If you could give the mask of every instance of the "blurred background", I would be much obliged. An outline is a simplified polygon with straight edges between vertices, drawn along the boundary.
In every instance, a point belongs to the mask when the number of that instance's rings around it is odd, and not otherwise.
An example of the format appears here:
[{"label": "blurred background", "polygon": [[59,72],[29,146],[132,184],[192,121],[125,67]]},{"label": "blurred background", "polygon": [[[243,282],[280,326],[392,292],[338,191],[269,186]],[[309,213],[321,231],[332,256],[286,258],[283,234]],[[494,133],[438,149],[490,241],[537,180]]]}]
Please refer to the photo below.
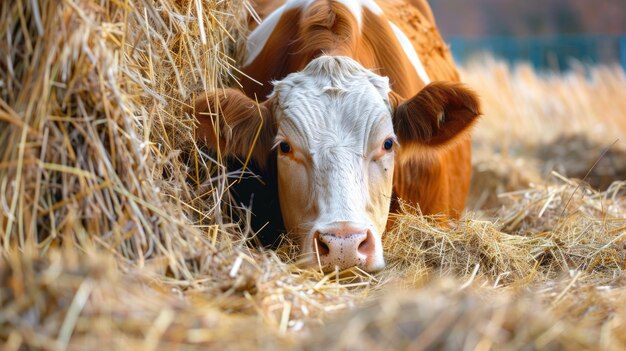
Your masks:
[{"label": "blurred background", "polygon": [[490,52],[497,57],[511,63],[522,61],[530,62],[535,69],[544,70],[568,70],[574,62],[589,64],[619,64],[626,70],[626,0],[480,0],[430,0],[431,5],[438,23],[438,27],[445,39],[450,45],[456,61],[462,64],[484,52]]}]

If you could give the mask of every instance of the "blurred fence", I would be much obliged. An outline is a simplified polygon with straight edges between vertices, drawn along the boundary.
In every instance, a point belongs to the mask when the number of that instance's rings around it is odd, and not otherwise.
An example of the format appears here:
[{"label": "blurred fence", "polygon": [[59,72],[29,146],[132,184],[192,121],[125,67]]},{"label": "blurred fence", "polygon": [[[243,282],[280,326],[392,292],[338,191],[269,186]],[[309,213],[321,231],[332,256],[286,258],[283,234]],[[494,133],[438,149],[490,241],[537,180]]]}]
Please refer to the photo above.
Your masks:
[{"label": "blurred fence", "polygon": [[488,53],[512,63],[523,61],[529,62],[538,70],[555,70],[559,71],[568,70],[571,66],[572,62],[576,61],[588,64],[620,64],[626,72],[626,36],[557,36],[553,37],[534,37],[524,38],[502,37],[489,37],[473,38],[455,37],[447,38],[456,62],[463,64],[477,55]]}]

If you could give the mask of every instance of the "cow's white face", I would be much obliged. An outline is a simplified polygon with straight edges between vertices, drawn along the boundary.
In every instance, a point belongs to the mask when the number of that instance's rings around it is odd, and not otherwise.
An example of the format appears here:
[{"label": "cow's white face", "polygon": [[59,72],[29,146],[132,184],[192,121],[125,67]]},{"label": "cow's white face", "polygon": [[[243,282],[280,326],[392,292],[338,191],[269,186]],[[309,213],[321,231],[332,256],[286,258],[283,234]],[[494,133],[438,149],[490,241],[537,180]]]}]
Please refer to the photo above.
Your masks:
[{"label": "cow's white face", "polygon": [[304,70],[290,75],[275,84],[273,114],[278,127],[276,136],[278,183],[281,210],[287,230],[299,240],[301,251],[310,263],[317,264],[318,254],[322,265],[345,268],[356,265],[368,271],[384,268],[384,262],[381,238],[386,225],[391,197],[396,143],[388,94],[390,90],[388,79],[374,74],[349,57],[323,56],[311,61]]}]

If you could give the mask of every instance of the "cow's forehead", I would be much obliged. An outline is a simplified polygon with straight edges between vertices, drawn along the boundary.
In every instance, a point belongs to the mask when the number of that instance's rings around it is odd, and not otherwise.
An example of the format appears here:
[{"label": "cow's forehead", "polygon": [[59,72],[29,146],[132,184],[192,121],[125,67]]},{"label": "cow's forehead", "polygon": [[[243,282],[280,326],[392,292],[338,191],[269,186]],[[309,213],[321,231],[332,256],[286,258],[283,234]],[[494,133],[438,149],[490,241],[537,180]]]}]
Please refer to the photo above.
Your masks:
[{"label": "cow's forehead", "polygon": [[299,130],[303,133],[302,138],[324,134],[319,131],[333,132],[348,137],[353,135],[367,137],[373,129],[380,127],[381,119],[390,119],[390,107],[388,98],[389,88],[388,78],[375,75],[348,57],[331,57],[323,56],[311,62],[303,71],[288,75],[283,81],[275,82],[274,96],[277,103],[277,120],[279,124],[286,124],[286,128]]},{"label": "cow's forehead", "polygon": [[286,96],[289,91],[307,90],[314,94],[328,93],[334,91],[338,92],[345,91],[358,91],[369,88],[373,88],[377,90],[380,95],[386,97],[390,90],[388,78],[380,76],[366,69],[352,58],[344,56],[321,56],[311,61],[302,71],[290,74],[281,81],[274,82],[275,87],[274,91],[279,97]]}]

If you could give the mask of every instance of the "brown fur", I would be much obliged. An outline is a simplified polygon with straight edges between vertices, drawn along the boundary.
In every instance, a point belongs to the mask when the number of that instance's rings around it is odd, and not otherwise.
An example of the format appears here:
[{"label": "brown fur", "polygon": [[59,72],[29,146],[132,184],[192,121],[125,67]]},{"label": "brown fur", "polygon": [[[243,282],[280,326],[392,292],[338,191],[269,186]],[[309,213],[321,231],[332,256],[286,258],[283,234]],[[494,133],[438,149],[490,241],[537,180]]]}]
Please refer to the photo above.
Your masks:
[{"label": "brown fur", "polygon": [[197,139],[205,140],[208,145],[217,151],[220,156],[247,156],[252,145],[254,146],[251,156],[262,168],[266,165],[272,146],[273,139],[276,132],[276,128],[272,119],[269,106],[271,101],[258,104],[240,91],[233,89],[227,89],[217,93],[206,93],[196,99],[191,112],[198,120],[200,124],[197,130]]},{"label": "brown fur", "polygon": [[458,83],[446,82],[432,82],[412,98],[405,101],[396,107],[394,114],[394,128],[401,144],[407,144],[415,142],[435,146],[441,145],[449,142],[456,137],[463,134],[463,131],[473,125],[480,112],[476,95],[470,90]]},{"label": "brown fur", "polygon": [[389,77],[391,86],[394,92],[404,98],[409,97],[416,93],[424,84],[417,74],[410,61],[406,56],[401,46],[396,43],[393,31],[387,20],[376,15],[365,9],[363,19],[363,40],[354,58],[368,68],[380,75]]},{"label": "brown fur", "polygon": [[[304,68],[302,60],[293,61],[294,53],[300,51],[296,45],[297,31],[301,10],[299,9],[294,9],[285,12],[281,18],[276,28],[282,28],[282,30],[277,30],[272,33],[265,46],[254,61],[243,69],[244,73],[255,80],[243,79],[241,83],[244,92],[249,96],[258,96],[259,99],[265,99],[272,91],[272,87],[271,82],[282,78],[292,72],[298,71]],[[262,86],[256,82],[262,82]]]},{"label": "brown fur", "polygon": [[[386,0],[376,2],[381,6],[386,17],[399,27],[410,39],[420,58],[429,76],[432,81],[458,81],[459,77],[454,65],[451,53],[448,47],[441,37],[437,29],[429,7],[425,0]],[[405,96],[406,97],[415,94],[415,91]],[[417,3],[419,7],[414,6]]]},{"label": "brown fur", "polygon": [[[397,109],[394,115],[394,127],[403,146],[398,154],[394,178],[394,192],[400,199],[420,206],[424,214],[443,214],[457,218],[463,209],[469,186],[471,168],[469,131],[480,111],[476,97],[471,91],[456,83],[433,83],[426,88],[396,40],[388,21],[393,21],[411,40],[431,80],[459,81],[449,50],[436,29],[430,9],[425,0],[395,0],[377,1],[386,16],[380,17],[364,9],[361,33],[353,15],[342,5],[330,0],[319,0],[304,11],[296,9],[285,12],[261,52],[250,65],[243,68],[245,74],[263,83],[263,87],[245,78],[243,82],[243,90],[249,96],[266,97],[272,92],[271,81],[283,79],[287,74],[301,70],[314,58],[323,54],[350,56],[378,74],[389,77],[393,92],[389,98]],[[225,145],[219,145],[228,152],[242,152],[246,141],[250,141],[250,135],[240,137],[237,143],[233,141],[237,133],[256,133],[259,123],[243,123],[250,120],[250,103],[244,104],[247,108],[241,112],[241,107],[231,106],[228,101],[222,108],[226,114],[229,109],[240,117],[227,117],[223,121],[241,127],[233,129]],[[259,13],[270,14],[280,3],[272,0],[261,0],[257,8]],[[263,140],[254,150],[255,157],[267,157],[269,140]],[[272,128],[264,128],[263,137],[273,140]],[[205,118],[202,128],[209,127]],[[210,132],[210,137],[215,138],[215,132]],[[205,106],[197,106],[198,112]],[[263,116],[270,110],[267,106]],[[240,96],[235,98],[241,103]]]},{"label": "brown fur", "polygon": [[360,35],[356,20],[350,12],[343,6],[330,0],[322,0],[314,3],[303,13],[299,25],[298,46],[299,50],[295,55],[301,63],[302,68],[314,58],[323,54],[336,56],[349,55],[356,50]]}]

